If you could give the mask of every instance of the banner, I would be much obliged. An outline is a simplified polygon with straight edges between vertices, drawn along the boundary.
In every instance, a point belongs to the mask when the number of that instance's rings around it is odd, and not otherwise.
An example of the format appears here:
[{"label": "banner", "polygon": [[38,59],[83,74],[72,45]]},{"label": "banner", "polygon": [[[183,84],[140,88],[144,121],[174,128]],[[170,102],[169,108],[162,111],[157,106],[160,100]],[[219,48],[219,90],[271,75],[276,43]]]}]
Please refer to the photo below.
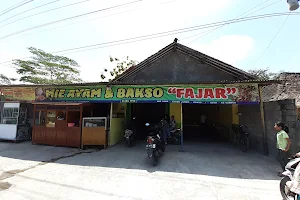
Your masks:
[{"label": "banner", "polygon": [[1,93],[4,97],[3,98],[4,101],[34,101],[35,99],[35,89],[32,87],[9,87],[7,88],[0,88],[0,95]]},{"label": "banner", "polygon": [[89,102],[157,102],[165,102],[188,103],[258,103],[259,99],[258,84],[243,84],[241,85],[218,85],[180,86],[113,86],[110,88],[103,86],[82,87],[36,88],[35,93],[35,101],[66,101]]}]

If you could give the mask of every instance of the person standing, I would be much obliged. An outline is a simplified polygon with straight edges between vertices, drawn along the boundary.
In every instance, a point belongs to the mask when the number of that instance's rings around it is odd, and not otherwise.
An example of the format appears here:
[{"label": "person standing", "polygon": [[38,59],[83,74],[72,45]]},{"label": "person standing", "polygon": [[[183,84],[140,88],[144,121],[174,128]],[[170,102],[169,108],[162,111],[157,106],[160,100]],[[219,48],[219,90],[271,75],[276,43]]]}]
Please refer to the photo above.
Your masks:
[{"label": "person standing", "polygon": [[163,131],[164,141],[166,145],[167,143],[167,137],[170,137],[170,119],[168,115],[166,114],[163,119]]},{"label": "person standing", "polygon": [[275,123],[274,128],[277,132],[276,136],[277,142],[277,148],[278,150],[277,159],[280,164],[283,171],[282,172],[278,172],[278,176],[282,176],[282,173],[285,169],[285,167],[288,161],[288,153],[290,149],[291,143],[288,133],[289,131],[287,126],[285,126],[285,124],[281,122],[277,122],[279,123]]},{"label": "person standing", "polygon": [[175,118],[172,114],[170,122],[170,128],[171,130],[175,130],[177,126],[177,124],[175,120]]},{"label": "person standing", "polygon": [[200,123],[202,124],[206,124],[206,122],[207,118],[205,114],[202,114],[200,117]]}]

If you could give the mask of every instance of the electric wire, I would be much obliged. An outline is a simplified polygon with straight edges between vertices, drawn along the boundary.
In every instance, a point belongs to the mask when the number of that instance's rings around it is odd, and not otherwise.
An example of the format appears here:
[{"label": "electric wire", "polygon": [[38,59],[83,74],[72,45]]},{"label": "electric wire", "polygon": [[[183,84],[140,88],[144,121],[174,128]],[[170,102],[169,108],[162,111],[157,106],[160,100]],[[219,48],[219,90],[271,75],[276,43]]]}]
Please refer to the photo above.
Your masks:
[{"label": "electric wire", "polygon": [[288,19],[290,15],[287,15],[286,19],[284,21],[281,26],[280,26],[278,30],[275,34],[271,40],[268,44],[267,46],[258,58],[255,63],[256,64],[263,56],[269,48],[276,38],[281,31],[284,26],[288,20]]},{"label": "electric wire", "polygon": [[[221,26],[207,31],[206,31],[198,33],[195,35],[194,35],[181,39],[184,40],[197,36],[198,36],[204,33],[208,33],[207,32],[209,33],[214,31],[220,28],[226,26],[224,25]],[[236,19],[242,16],[258,7],[264,4],[270,0],[267,0],[253,7],[240,15],[239,15],[236,17],[234,18]],[[200,38],[198,38],[194,40],[187,44],[193,43],[192,42],[197,40]],[[253,14],[252,12],[251,14]],[[248,14],[247,16],[249,16]]]},{"label": "electric wire", "polygon": [[0,16],[4,15],[9,12],[18,8],[31,2],[35,0],[28,0],[30,1],[24,0],[26,1],[23,1],[17,4],[6,9],[0,13]]},{"label": "electric wire", "polygon": [[[73,23],[67,24],[60,26],[50,28],[42,30],[42,31],[31,32],[31,33],[23,35],[16,37],[10,38],[3,41],[4,40],[0,41],[0,43],[1,43],[15,39],[27,36],[34,34],[43,32],[47,31],[61,28],[74,25],[77,24],[89,21],[91,21],[103,18],[117,15],[132,12],[137,10],[146,9],[150,7],[145,7],[143,8],[138,8],[125,11],[112,14],[103,16],[90,19],[80,21]],[[177,1],[179,0],[170,0],[172,1],[168,1],[160,3],[158,4],[165,4]]]},{"label": "electric wire", "polygon": [[[241,22],[253,20],[262,19],[273,17],[279,17],[289,15],[300,15],[300,12],[292,12],[294,13],[288,12],[289,13],[283,12],[285,13],[275,13],[260,15],[230,20],[200,25],[186,28],[184,28],[168,31],[141,36],[118,40],[107,42],[89,45],[79,47],[71,48],[63,50],[51,52],[52,53],[62,53],[71,51],[75,50],[79,50],[84,49],[80,52],[90,50],[86,48],[90,48],[93,47],[94,49],[108,47],[117,45],[126,44],[139,41],[147,40],[160,37],[163,37],[176,34],[182,33],[203,29],[214,27],[229,23],[231,24]],[[12,61],[7,61],[5,62],[1,62],[0,64],[11,62]],[[24,57],[26,58],[20,58],[22,59],[26,59],[31,57]]]},{"label": "electric wire", "polygon": [[23,17],[10,22],[5,24],[1,26],[0,27],[1,28],[2,28],[11,24],[15,23],[19,21],[21,21],[28,18],[36,16],[42,14],[49,12],[53,12],[52,11],[64,8],[76,5],[90,1],[92,0],[83,0],[85,1],[81,1],[73,3],[58,7],[54,8],[44,11],[30,15],[26,16]]},{"label": "electric wire", "polygon": [[[71,20],[77,18],[85,16],[92,14],[93,14],[104,11],[117,8],[136,3],[143,1],[144,0],[135,0],[137,1],[132,1],[128,3],[121,4],[114,6],[109,7],[97,10],[90,12],[85,13],[78,15],[73,16],[71,17],[65,18],[58,20],[47,23],[32,27],[15,32],[4,36],[0,37],[0,40],[10,37],[14,35],[15,35],[32,30],[46,26],[47,26],[58,23],[65,21]],[[84,1],[88,1],[90,0],[86,0]]]},{"label": "electric wire", "polygon": [[[193,40],[186,44],[188,45],[207,35],[212,32],[229,24],[225,24],[221,26],[210,30],[208,31],[199,33],[198,35],[202,35],[197,38]],[[246,17],[255,13],[271,6],[275,4],[280,2],[282,0],[278,0],[280,1],[277,1],[273,3],[269,4],[266,6],[255,11],[250,13],[245,16]],[[268,1],[270,0],[267,0],[262,3],[254,7],[242,14],[235,18],[238,18],[244,15],[254,9],[262,5]],[[190,37],[184,39],[189,39],[189,38],[197,36],[197,34]],[[203,35],[201,34],[206,33]]]},{"label": "electric wire", "polygon": [[5,19],[1,21],[0,22],[1,23],[6,21],[15,17],[31,11],[45,6],[49,5],[53,3],[55,3],[61,0],[55,0],[35,7],[24,11],[16,14]]}]

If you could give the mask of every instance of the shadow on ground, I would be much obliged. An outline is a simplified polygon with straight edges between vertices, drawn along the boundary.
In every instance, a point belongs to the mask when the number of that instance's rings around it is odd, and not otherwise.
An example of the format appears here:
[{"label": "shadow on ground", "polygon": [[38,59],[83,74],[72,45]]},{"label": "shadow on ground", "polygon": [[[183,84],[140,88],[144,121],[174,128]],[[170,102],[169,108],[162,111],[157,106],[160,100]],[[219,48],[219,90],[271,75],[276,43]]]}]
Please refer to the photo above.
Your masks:
[{"label": "shadow on ground", "polygon": [[144,143],[141,142],[129,149],[125,144],[121,143],[113,147],[106,150],[96,151],[91,150],[83,152],[77,149],[71,148],[54,147],[38,145],[33,145],[29,142],[20,143],[18,144],[6,143],[0,142],[0,156],[8,158],[42,162],[54,162],[58,164],[85,166],[91,166],[109,168],[119,168],[128,169],[145,170],[151,173],[157,171],[204,175],[231,178],[270,180],[279,180],[276,175],[280,168],[273,158],[267,157],[254,152],[242,153],[237,149],[230,145],[222,143],[195,143],[191,142],[184,145],[185,152],[179,152],[179,146],[168,145],[165,154],[160,160],[158,166],[153,167],[144,150]]}]

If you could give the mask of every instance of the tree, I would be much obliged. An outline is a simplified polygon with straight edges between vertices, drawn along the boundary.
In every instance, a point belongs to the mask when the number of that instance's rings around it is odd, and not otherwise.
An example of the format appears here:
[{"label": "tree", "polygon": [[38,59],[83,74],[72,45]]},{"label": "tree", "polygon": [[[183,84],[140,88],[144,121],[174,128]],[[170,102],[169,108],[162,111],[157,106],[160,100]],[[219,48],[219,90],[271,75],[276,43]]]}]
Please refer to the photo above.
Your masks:
[{"label": "tree", "polygon": [[15,81],[17,79],[9,78],[6,76],[2,74],[0,74],[0,84],[10,85],[12,81]]},{"label": "tree", "polygon": [[110,62],[115,63],[116,67],[112,69],[112,70],[108,72],[108,69],[104,69],[104,73],[101,74],[101,79],[103,80],[109,77],[108,76],[109,74],[112,78],[113,79],[120,75],[127,70],[132,67],[133,67],[138,64],[138,61],[134,60],[131,60],[128,56],[124,59],[112,58],[114,57],[110,56]]},{"label": "tree", "polygon": [[13,63],[16,67],[16,72],[21,75],[20,81],[23,82],[37,84],[66,84],[83,81],[79,77],[80,73],[78,69],[79,66],[77,62],[69,58],[62,56],[55,55],[48,53],[44,52],[43,50],[32,47],[28,48],[30,52],[33,56],[31,60],[27,61],[16,59],[18,60],[13,60]]},{"label": "tree", "polygon": [[267,69],[254,69],[248,70],[248,74],[249,73],[257,77],[259,78],[257,79],[264,80],[269,80],[276,79],[280,76],[278,75],[282,72],[274,73],[276,72],[270,72],[269,68],[265,68]]}]

